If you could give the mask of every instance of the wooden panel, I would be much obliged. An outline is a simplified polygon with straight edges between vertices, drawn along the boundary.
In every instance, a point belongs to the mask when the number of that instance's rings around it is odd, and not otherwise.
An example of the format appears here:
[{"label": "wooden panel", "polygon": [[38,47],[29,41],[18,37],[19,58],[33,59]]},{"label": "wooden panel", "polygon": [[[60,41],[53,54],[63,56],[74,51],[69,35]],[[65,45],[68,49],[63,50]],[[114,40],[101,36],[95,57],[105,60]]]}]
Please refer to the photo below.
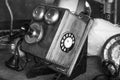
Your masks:
[{"label": "wooden panel", "polygon": [[[49,60],[54,62],[55,63],[66,67],[67,65],[69,67],[70,64],[75,55],[73,52],[75,51],[78,46],[78,44],[83,34],[85,27],[86,23],[81,22],[81,21],[76,19],[76,17],[70,14],[69,15],[65,20],[66,20],[65,24],[66,23],[65,25],[59,27],[63,27],[62,31],[57,33],[59,34],[58,36],[56,32],[57,37],[56,35],[57,38],[55,38],[52,44],[54,44],[50,46],[54,48],[51,49],[51,47],[46,58]],[[75,36],[75,41],[76,39],[75,45],[73,50],[68,53],[66,53],[62,51],[61,50],[60,46],[58,45],[60,45],[60,41],[64,34],[68,32],[71,33],[73,33]],[[54,43],[54,41],[57,41],[57,43]],[[79,28],[79,25],[83,25],[81,26]],[[64,24],[63,22],[62,24]]]},{"label": "wooden panel", "polygon": [[[84,20],[79,19],[75,16],[73,14],[69,14],[67,18],[64,20],[66,20],[65,25],[60,26],[58,26],[63,28],[61,32],[57,32],[53,41],[46,57],[47,60],[51,62],[67,69],[69,70],[63,70],[63,73],[69,76],[70,76],[71,73],[74,67],[76,62],[81,50],[87,35],[91,27],[91,23],[92,24],[91,22],[89,26],[87,26],[87,22],[82,21]],[[62,51],[60,47],[60,42],[64,34],[66,34],[67,33],[73,33],[75,37],[75,44],[71,51],[70,51],[67,53]],[[61,23],[64,24],[64,23],[65,22]],[[89,28],[86,28],[87,27]],[[88,31],[85,31],[86,30]]]}]

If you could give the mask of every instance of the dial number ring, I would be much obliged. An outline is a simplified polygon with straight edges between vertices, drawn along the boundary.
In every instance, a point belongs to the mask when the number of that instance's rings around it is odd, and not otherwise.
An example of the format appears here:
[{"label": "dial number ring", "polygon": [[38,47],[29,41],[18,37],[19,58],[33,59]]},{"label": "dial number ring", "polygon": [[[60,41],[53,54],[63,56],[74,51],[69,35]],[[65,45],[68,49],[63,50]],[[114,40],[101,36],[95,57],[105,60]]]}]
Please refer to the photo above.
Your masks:
[{"label": "dial number ring", "polygon": [[60,46],[62,51],[68,53],[70,50],[71,52],[71,50],[73,47],[75,43],[75,38],[73,34],[74,33],[66,33],[62,38],[60,42]]},{"label": "dial number ring", "polygon": [[120,35],[116,35],[107,40],[103,48],[103,56],[105,60],[110,60],[114,61],[116,65],[120,65]]}]

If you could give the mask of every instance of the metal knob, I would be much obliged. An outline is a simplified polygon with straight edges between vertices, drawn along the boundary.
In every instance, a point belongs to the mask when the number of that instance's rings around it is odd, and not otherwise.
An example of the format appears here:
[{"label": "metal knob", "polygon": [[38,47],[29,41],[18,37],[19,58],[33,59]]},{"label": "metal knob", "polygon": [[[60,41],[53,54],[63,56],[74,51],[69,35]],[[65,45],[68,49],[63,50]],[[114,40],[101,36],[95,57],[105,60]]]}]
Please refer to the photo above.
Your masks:
[{"label": "metal knob", "polygon": [[55,23],[59,18],[59,11],[57,9],[53,8],[52,8],[48,10],[45,15],[45,19],[46,23],[51,24]]},{"label": "metal knob", "polygon": [[42,20],[44,16],[45,12],[45,7],[43,6],[39,6],[33,10],[33,14],[32,14],[34,19],[37,20]]}]

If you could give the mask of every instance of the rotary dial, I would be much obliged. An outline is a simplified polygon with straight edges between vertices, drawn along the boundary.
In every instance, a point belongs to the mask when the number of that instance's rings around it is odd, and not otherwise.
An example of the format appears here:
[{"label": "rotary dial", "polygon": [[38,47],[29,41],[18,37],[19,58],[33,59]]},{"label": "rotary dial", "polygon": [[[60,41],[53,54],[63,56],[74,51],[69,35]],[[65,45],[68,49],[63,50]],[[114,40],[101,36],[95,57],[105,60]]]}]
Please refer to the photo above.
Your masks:
[{"label": "rotary dial", "polygon": [[103,55],[104,59],[109,60],[110,60],[114,61],[116,65],[120,65],[120,35],[116,35],[107,40],[104,46],[103,51]]},{"label": "rotary dial", "polygon": [[71,33],[66,33],[62,38],[60,44],[61,50],[65,52],[69,52],[73,47],[75,43],[75,38],[73,34]]}]

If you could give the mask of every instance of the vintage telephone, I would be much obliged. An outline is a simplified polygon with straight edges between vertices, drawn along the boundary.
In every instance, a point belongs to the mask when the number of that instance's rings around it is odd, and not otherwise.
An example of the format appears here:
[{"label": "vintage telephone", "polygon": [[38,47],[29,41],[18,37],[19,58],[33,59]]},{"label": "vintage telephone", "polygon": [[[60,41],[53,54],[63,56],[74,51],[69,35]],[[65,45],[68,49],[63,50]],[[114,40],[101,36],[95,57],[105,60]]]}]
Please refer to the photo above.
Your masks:
[{"label": "vintage telephone", "polygon": [[98,75],[92,80],[100,80],[98,79],[103,78],[105,80],[119,80],[120,78],[119,79],[120,65],[120,34],[116,34],[110,37],[110,38],[106,40],[105,45],[104,43],[103,47],[101,51],[102,55],[102,66],[103,74],[99,75]]},{"label": "vintage telephone", "polygon": [[8,37],[9,40],[7,44],[9,43],[10,45],[10,53],[12,54],[12,58],[11,56],[10,59],[5,62],[5,65],[8,67],[17,71],[19,71],[23,70],[26,65],[26,64],[28,61],[27,57],[26,59],[26,54],[25,53],[21,51],[20,46],[20,45],[23,40],[24,36],[28,30],[29,27],[28,24],[24,24],[26,25],[23,25],[19,31],[15,33]]},{"label": "vintage telephone", "polygon": [[85,15],[84,15],[80,18],[75,15],[68,10],[68,9],[56,7],[55,6],[43,5],[38,5],[33,11],[33,19],[30,25],[30,27],[28,31],[28,34],[25,35],[25,39],[22,43],[22,50],[33,55],[38,57],[48,62],[49,64],[48,66],[52,69],[57,71],[65,75],[70,76],[71,76],[72,73],[75,67],[79,57],[80,57],[79,62],[81,62],[80,64],[81,65],[86,63],[80,61],[82,60],[82,56],[86,55],[85,53],[81,53],[83,46],[87,38],[88,33],[92,26],[93,20],[91,20],[89,16]]},{"label": "vintage telephone", "polygon": [[[14,17],[13,19],[13,13],[9,4],[8,0],[5,0],[6,7],[8,8],[10,15],[11,20],[10,21],[10,30],[6,33],[7,32],[3,33],[3,34],[0,39],[0,40],[4,42],[2,43],[9,46],[10,54],[11,52],[12,56],[9,60],[5,62],[5,65],[8,67],[18,71],[23,70],[24,66],[22,66],[27,63],[27,60],[24,59],[24,61],[22,58],[23,62],[20,62],[23,64],[21,67],[21,64],[19,66],[20,60],[19,59],[24,57],[26,56],[25,55],[20,49],[20,43],[22,42],[23,38],[27,31],[29,27],[29,25],[27,24],[22,25],[21,28],[14,32],[13,29],[13,21]],[[23,56],[19,56],[21,55],[19,53],[21,52],[21,54],[25,56]]]},{"label": "vintage telephone", "polygon": [[120,34],[115,34],[117,35],[114,35],[107,40],[104,45],[102,50],[103,56],[102,60],[103,58],[103,69],[104,67],[107,73],[106,74],[112,77],[118,77],[119,76],[120,64],[119,60],[120,58],[119,54],[120,54],[119,52],[120,48]]},{"label": "vintage telephone", "polygon": [[[87,36],[92,26],[93,20],[87,15],[79,11],[82,11],[79,9],[81,3],[79,3],[77,10],[75,13],[73,13],[69,10],[67,9],[54,6],[46,5],[38,5],[33,11],[32,16],[33,18],[30,25],[28,30],[25,34],[24,40],[22,42],[21,47],[23,51],[31,54],[34,56],[36,56],[48,63],[47,66],[52,69],[61,73],[69,77],[72,75],[76,75],[75,76],[79,75],[78,73],[74,73],[79,69],[79,73],[81,73],[85,72],[86,68],[85,67],[86,61],[87,47]],[[8,62],[9,63],[9,61],[13,62],[13,57],[11,61],[10,59]],[[17,62],[14,67],[12,66],[15,70]],[[82,1],[83,1],[84,4],[84,0],[79,0]],[[8,65],[8,66],[12,67],[9,64]],[[19,69],[19,66],[16,67]],[[83,14],[80,16],[78,15]],[[23,38],[23,35],[22,36]]]}]

